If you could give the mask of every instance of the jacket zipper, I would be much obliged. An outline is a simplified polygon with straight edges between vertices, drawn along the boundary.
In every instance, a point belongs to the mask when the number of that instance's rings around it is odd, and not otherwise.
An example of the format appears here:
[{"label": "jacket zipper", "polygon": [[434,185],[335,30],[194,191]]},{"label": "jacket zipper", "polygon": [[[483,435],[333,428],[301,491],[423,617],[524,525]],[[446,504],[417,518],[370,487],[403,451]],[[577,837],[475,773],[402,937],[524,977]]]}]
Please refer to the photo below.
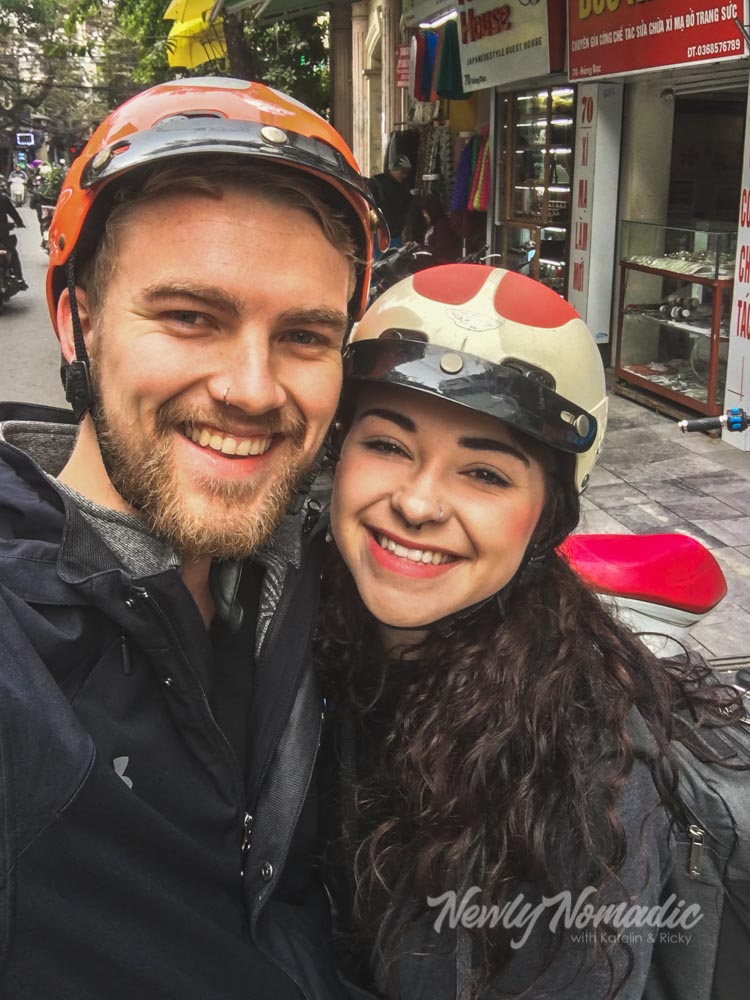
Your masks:
[{"label": "jacket zipper", "polygon": [[[200,702],[213,728],[215,734],[223,748],[228,759],[237,797],[238,808],[243,814],[241,859],[241,869],[244,868],[245,848],[246,840],[249,847],[248,815],[245,811],[245,797],[242,782],[234,752],[224,734],[216,722],[203,687],[169,620],[159,605],[145,588],[135,587],[136,593],[152,607],[171,638],[180,658],[185,666],[198,692]],[[252,817],[250,817],[250,830],[252,826]]]},{"label": "jacket zipper", "polygon": [[688,832],[691,843],[689,856],[688,873],[690,877],[698,878],[702,875],[705,831],[700,827],[692,823],[688,828]]}]

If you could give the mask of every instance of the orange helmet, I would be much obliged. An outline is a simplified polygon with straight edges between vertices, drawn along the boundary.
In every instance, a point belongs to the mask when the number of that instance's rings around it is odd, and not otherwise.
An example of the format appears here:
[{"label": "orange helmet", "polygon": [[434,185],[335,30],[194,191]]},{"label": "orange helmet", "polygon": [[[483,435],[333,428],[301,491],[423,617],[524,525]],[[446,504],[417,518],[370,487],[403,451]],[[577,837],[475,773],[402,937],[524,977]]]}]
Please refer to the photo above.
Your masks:
[{"label": "orange helmet", "polygon": [[223,153],[245,156],[309,174],[323,182],[349,221],[363,265],[358,268],[356,288],[349,307],[353,318],[360,318],[367,302],[374,234],[376,230],[381,250],[388,245],[388,230],[347,145],[330,124],[296,100],[260,84],[234,79],[205,77],[160,84],[130,99],[110,114],[96,130],[68,172],[57,203],[49,234],[50,257],[47,281],[47,296],[52,322],[57,332],[56,306],[65,284],[65,267],[74,250],[79,260],[93,250],[100,237],[110,203],[101,193],[112,188],[112,182],[139,168],[193,154],[212,156]]}]

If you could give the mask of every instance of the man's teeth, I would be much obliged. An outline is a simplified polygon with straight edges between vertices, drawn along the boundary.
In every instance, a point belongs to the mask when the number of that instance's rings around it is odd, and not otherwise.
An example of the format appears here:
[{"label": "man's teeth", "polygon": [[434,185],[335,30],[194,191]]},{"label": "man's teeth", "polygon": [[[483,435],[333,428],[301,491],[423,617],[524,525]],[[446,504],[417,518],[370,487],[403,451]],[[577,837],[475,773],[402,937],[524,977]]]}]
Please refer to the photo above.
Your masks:
[{"label": "man's teeth", "polygon": [[455,557],[445,553],[428,550],[412,549],[396,543],[391,539],[384,535],[378,534],[376,538],[380,546],[400,557],[418,563],[438,565],[449,562],[454,561]]},{"label": "man's teeth", "polygon": [[269,449],[272,442],[272,436],[247,438],[238,438],[227,435],[223,435],[211,430],[188,424],[186,428],[186,435],[195,443],[203,447],[228,455],[235,455],[239,457],[265,454]]}]

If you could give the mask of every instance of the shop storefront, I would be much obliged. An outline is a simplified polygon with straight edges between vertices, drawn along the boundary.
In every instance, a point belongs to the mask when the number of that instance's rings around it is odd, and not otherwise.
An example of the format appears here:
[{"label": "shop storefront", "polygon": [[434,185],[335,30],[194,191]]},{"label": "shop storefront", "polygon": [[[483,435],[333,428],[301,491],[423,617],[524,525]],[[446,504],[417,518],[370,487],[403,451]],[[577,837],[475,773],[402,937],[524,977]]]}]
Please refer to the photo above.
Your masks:
[{"label": "shop storefront", "polygon": [[[668,411],[716,414],[737,401],[725,402],[732,379],[730,359],[736,309],[734,285],[742,182],[748,75],[745,40],[735,20],[747,24],[747,4],[660,0],[659,4],[602,3],[597,0],[577,0],[569,5],[569,76],[582,93],[586,88],[607,86],[603,81],[620,81],[625,89],[618,204],[610,224],[616,223],[616,266],[611,327],[614,340],[612,355],[619,391]],[[594,229],[602,226],[594,211]]]}]

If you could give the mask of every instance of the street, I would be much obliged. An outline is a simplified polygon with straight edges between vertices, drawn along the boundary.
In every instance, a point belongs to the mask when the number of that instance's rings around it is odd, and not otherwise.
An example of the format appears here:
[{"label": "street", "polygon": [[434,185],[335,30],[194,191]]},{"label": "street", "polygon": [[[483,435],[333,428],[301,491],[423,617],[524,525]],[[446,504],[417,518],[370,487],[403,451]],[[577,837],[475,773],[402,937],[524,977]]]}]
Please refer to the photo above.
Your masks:
[{"label": "street", "polygon": [[40,234],[36,213],[26,205],[19,210],[27,228],[16,230],[23,270],[29,289],[14,296],[0,315],[0,338],[2,357],[0,368],[0,399],[29,401],[67,406],[59,377],[59,354],[46,303],[45,286],[48,258],[40,244]]}]

